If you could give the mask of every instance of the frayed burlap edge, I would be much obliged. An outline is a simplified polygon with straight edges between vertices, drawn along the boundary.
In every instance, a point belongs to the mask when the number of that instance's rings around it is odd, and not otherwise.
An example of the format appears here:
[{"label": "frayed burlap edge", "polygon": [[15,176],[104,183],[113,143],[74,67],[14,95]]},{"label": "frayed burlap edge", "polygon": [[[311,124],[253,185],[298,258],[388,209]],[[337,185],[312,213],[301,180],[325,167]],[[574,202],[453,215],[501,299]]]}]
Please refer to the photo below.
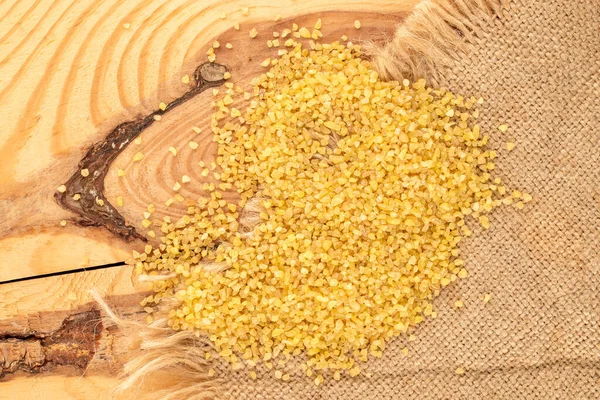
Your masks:
[{"label": "frayed burlap edge", "polygon": [[425,0],[417,4],[414,11],[397,29],[392,40],[382,46],[371,43],[366,43],[365,48],[372,58],[372,65],[384,80],[413,80],[424,79],[431,85],[437,86],[439,79],[439,71],[445,66],[468,50],[468,45],[474,43],[485,34],[490,19],[501,17],[503,12],[508,6],[511,0]]},{"label": "frayed burlap edge", "polygon": [[90,293],[106,315],[106,323],[115,325],[127,334],[131,342],[136,344],[132,350],[132,357],[125,363],[117,385],[110,394],[113,399],[130,398],[153,400],[178,400],[182,399],[209,400],[221,397],[223,382],[209,374],[210,363],[205,358],[205,353],[211,348],[208,340],[197,336],[191,331],[173,331],[167,324],[165,318],[159,319],[149,325],[124,319],[117,315],[97,291],[93,290]]}]

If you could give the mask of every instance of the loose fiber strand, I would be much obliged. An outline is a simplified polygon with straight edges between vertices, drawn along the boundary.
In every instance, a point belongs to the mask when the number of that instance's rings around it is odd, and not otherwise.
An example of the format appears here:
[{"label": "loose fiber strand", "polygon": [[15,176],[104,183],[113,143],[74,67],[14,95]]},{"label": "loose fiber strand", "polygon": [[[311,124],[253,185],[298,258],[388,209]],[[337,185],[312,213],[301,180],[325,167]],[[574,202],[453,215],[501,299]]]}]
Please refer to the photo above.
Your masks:
[{"label": "loose fiber strand", "polygon": [[156,399],[173,399],[178,398],[207,400],[216,398],[221,392],[221,381],[209,375],[209,364],[204,357],[205,352],[211,348],[208,341],[197,337],[192,331],[182,331],[176,332],[167,326],[166,318],[161,318],[148,325],[124,319],[117,315],[96,290],[91,290],[90,294],[108,316],[108,320],[124,331],[134,332],[130,339],[132,343],[138,343],[138,348],[132,351],[133,356],[125,363],[119,384],[113,389],[112,396],[117,397],[126,393],[129,398],[131,390],[143,390],[148,384],[153,388],[143,396],[136,394],[135,398]]},{"label": "loose fiber strand", "polygon": [[447,66],[449,62],[467,51],[469,43],[474,43],[482,34],[490,19],[502,16],[502,10],[508,6],[510,0],[424,0],[416,6],[414,11],[397,30],[393,39],[383,46],[377,46],[369,43],[365,46],[372,55],[372,64],[384,79],[400,80],[407,79],[414,81],[423,78],[432,84],[436,84],[439,71],[441,67]]}]

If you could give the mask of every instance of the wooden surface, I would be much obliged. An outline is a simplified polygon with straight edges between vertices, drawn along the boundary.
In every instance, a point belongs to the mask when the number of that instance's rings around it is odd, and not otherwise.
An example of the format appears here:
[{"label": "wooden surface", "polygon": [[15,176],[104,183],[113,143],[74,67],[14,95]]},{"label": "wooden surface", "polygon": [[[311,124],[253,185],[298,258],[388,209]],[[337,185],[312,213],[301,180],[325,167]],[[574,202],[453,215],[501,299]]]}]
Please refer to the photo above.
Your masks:
[{"label": "wooden surface", "polygon": [[[220,1],[216,0],[64,1],[6,0],[0,3],[0,120],[4,121],[0,136],[0,236],[0,282],[15,279],[122,261],[143,244],[140,240],[126,241],[101,227],[81,226],[77,216],[61,208],[54,200],[55,190],[77,171],[77,165],[91,145],[102,140],[118,124],[155,111],[161,101],[167,103],[183,95],[189,87],[180,79],[206,60],[206,51],[216,38],[221,42],[216,61],[229,66],[235,83],[245,87],[251,78],[264,69],[257,64],[277,51],[265,47],[273,32],[291,26],[292,22],[311,27],[319,17],[323,20],[324,41],[335,41],[344,33],[354,42],[384,39],[419,0],[386,0],[373,3],[364,0],[298,1]],[[147,204],[155,204],[157,211],[152,217],[182,214],[185,202],[166,207],[165,201],[174,195],[171,187],[185,173],[193,179],[179,193],[192,201],[203,194],[199,162],[214,159],[209,126],[212,92],[208,90],[166,114],[163,119],[141,133],[142,144],[130,143],[112,164],[105,181],[105,197],[115,205],[117,196],[123,196],[124,206],[117,208],[126,221],[145,235],[147,231],[140,225]],[[130,319],[146,319],[138,304],[145,288],[134,283],[130,267],[119,267],[0,285],[0,341],[20,340],[27,335],[56,332],[68,318],[96,309],[88,290],[95,289]],[[0,399],[34,398],[39,399],[105,399],[128,350],[127,333],[106,328],[100,332],[99,351],[84,371],[72,365],[49,365],[49,370],[34,375],[22,371],[0,379]],[[145,153],[142,162],[131,162],[137,152]],[[250,40],[248,32],[255,26],[260,35]],[[188,145],[191,139],[200,144],[194,151]],[[359,31],[352,26],[357,18],[363,25]],[[178,151],[175,157],[167,150],[173,145]],[[235,46],[230,51],[223,46],[228,41]],[[126,172],[124,177],[117,177],[118,168]],[[202,129],[200,135],[191,129],[195,126]],[[240,9],[249,6],[248,16]],[[239,32],[231,27],[239,22]]]},{"label": "wooden surface", "polygon": [[[221,47],[217,52],[217,61],[228,62],[227,58],[245,69],[250,58],[259,63],[266,54],[266,47],[258,54],[253,54],[247,43],[264,42],[271,34],[276,23],[266,23],[279,14],[283,19],[305,15],[311,25],[325,11],[348,10],[355,15],[332,13],[328,19],[338,25],[328,25],[324,18],[324,33],[344,33],[353,40],[381,38],[393,30],[389,20],[396,20],[413,7],[417,0],[379,1],[375,6],[363,0],[301,1],[283,0],[276,3],[264,0],[249,3],[241,1],[222,2],[215,0],[191,1],[177,0],[137,1],[8,0],[0,3],[0,117],[4,123],[0,138],[0,215],[0,252],[3,262],[0,272],[0,281],[121,261],[140,243],[124,241],[100,227],[78,226],[76,216],[60,207],[53,198],[56,189],[77,171],[77,164],[91,145],[99,141],[118,124],[157,109],[160,102],[167,102],[181,96],[189,86],[181,82],[181,76],[191,74],[206,57],[207,46],[227,32],[228,40],[237,45],[232,51]],[[159,165],[143,163],[148,179],[138,179],[137,171],[128,170],[122,187],[112,187],[113,182],[107,182],[107,196],[124,195],[124,215],[134,224],[142,220],[139,208],[143,203],[164,203],[168,182],[181,177],[180,164],[173,163],[162,173],[169,175],[158,181],[162,188],[158,193],[153,187],[160,175],[156,167],[168,160],[168,146],[183,145],[193,137],[188,124],[171,133],[164,130],[165,142],[155,149],[148,160]],[[208,110],[199,98],[194,104],[200,111],[190,122],[205,123]],[[260,36],[252,42],[247,35],[252,27],[260,28]],[[175,124],[187,113],[180,110],[178,115],[165,122],[164,126]],[[355,18],[363,19],[363,28],[356,30],[351,25]],[[377,11],[370,24],[364,12]],[[125,160],[119,160],[113,165],[127,167]],[[248,15],[243,15],[242,7],[250,5]],[[240,23],[240,32],[232,30],[234,23]],[[67,227],[59,226],[61,220],[67,220]]]}]

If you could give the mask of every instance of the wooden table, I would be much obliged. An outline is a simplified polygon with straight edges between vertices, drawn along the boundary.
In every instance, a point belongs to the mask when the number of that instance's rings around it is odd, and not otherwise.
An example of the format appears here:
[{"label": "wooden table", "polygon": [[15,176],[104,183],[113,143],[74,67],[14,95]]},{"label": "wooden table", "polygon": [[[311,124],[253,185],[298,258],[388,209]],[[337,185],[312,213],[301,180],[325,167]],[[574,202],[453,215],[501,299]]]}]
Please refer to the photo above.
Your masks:
[{"label": "wooden table", "polygon": [[[216,157],[210,129],[212,90],[196,93],[181,105],[162,113],[160,103],[169,104],[193,89],[195,68],[206,61],[206,51],[218,38],[217,63],[226,65],[234,75],[231,81],[246,88],[251,78],[265,69],[258,64],[266,58],[276,56],[277,49],[269,49],[265,42],[294,22],[311,28],[319,17],[323,22],[324,41],[335,41],[345,34],[354,42],[385,39],[419,0],[331,0],[231,1],[205,0],[73,1],[7,0],[0,2],[0,159],[0,259],[0,366],[5,374],[0,380],[0,399],[106,399],[131,345],[126,334],[101,323],[102,315],[88,292],[95,288],[118,312],[132,319],[146,318],[139,304],[146,288],[134,281],[131,266],[121,265],[135,249],[143,248],[145,239],[153,242],[142,222],[149,203],[157,209],[152,218],[183,215],[187,202],[204,195],[198,161],[210,162]],[[91,163],[88,151],[107,142],[119,124],[148,116],[157,111],[163,117],[140,132],[141,143],[126,143],[123,148]],[[186,200],[166,206],[165,202],[174,196],[172,186],[185,173],[194,179],[179,192]],[[260,33],[255,39],[248,37],[252,27]],[[132,161],[137,152],[145,155],[141,161]],[[200,145],[195,151],[188,145],[191,140]],[[118,146],[125,141],[117,135],[113,140]],[[361,20],[361,30],[353,28],[356,19]],[[107,177],[93,175],[104,168]],[[67,182],[66,193],[56,190]],[[110,218],[102,217],[103,210],[112,214]],[[169,148],[178,150],[174,157]],[[82,169],[90,173],[83,178]],[[74,193],[81,189],[91,193]]]}]

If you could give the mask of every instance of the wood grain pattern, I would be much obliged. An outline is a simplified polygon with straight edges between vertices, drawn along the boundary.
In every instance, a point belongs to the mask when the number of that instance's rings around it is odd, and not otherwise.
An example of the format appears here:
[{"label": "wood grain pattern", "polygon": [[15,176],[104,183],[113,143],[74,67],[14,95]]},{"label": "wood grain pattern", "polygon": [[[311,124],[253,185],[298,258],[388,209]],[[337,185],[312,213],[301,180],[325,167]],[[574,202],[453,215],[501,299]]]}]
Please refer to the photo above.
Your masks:
[{"label": "wood grain pattern", "polygon": [[[145,295],[145,286],[134,282],[132,267],[121,267],[52,277],[0,285],[0,363],[0,372],[6,371],[10,362],[18,362],[18,351],[8,352],[8,344],[14,349],[20,346],[31,346],[40,337],[59,333],[66,320],[91,312],[98,314],[100,310],[91,297],[90,290],[95,290],[106,298],[107,303],[120,315],[129,320],[143,322],[147,315],[139,306],[139,302]],[[0,399],[15,399],[28,398],[51,399],[61,398],[86,399],[108,398],[122,365],[135,349],[135,333],[125,328],[120,328],[103,317],[84,320],[87,329],[93,329],[96,339],[93,360],[82,364],[69,356],[70,347],[80,356],[82,342],[87,338],[77,338],[75,343],[64,342],[60,360],[52,359],[52,348],[43,347],[37,354],[37,364],[31,363],[31,355],[22,354],[24,365],[13,374],[7,373],[0,381]],[[31,375],[28,370],[40,371]],[[89,334],[82,328],[82,334]]]},{"label": "wood grain pattern", "polygon": [[[351,11],[354,15],[334,13],[327,19],[354,39],[381,38],[392,30],[391,23],[410,10],[418,0],[381,1],[374,6],[364,0],[298,1],[284,0],[276,4],[263,0],[251,2],[206,0],[80,1],[65,0],[43,1],[3,1],[0,7],[0,117],[4,123],[0,138],[0,215],[0,254],[4,262],[0,272],[0,281],[75,268],[84,263],[95,265],[122,261],[139,242],[127,243],[101,228],[76,226],[73,214],[60,208],[52,198],[55,191],[76,169],[77,164],[90,146],[101,139],[119,123],[152,112],[161,101],[168,102],[182,95],[188,86],[180,80],[206,59],[207,44],[225,35],[235,46],[228,61],[236,63],[239,70],[246,70],[249,57],[261,60],[267,48],[247,47],[250,40],[246,34],[253,27],[263,28],[259,37],[263,42],[277,24],[271,22],[278,13],[285,19],[305,17],[311,23],[326,11]],[[157,165],[144,163],[146,176],[116,188],[107,183],[107,192],[126,194],[125,207],[139,203],[164,202],[164,193],[156,199],[153,193],[157,169],[162,167],[164,148],[149,160]],[[207,109],[200,99],[172,118],[171,127],[191,112],[196,125],[206,124]],[[184,126],[172,132],[163,127],[162,134],[170,145],[182,144],[188,138]],[[183,175],[182,164],[169,167],[169,179]],[[140,212],[134,208],[125,212],[133,222],[139,220]],[[363,29],[355,31],[351,23],[356,18],[363,20]],[[366,12],[377,11],[369,25]],[[223,47],[217,61],[227,60]],[[239,32],[231,30],[234,23],[242,25]],[[61,219],[69,222],[65,228],[59,225]],[[248,16],[240,10],[249,5]],[[324,22],[324,32],[331,28]]]},{"label": "wood grain pattern", "polygon": [[[276,52],[264,44],[274,31],[290,26],[292,21],[310,26],[321,16],[326,41],[332,41],[347,33],[352,41],[384,39],[419,0],[383,0],[373,4],[364,0],[299,1],[295,0],[270,1],[166,0],[142,0],[138,1],[8,0],[0,3],[0,109],[3,128],[0,134],[0,216],[0,257],[0,281],[120,261],[143,243],[124,241],[101,227],[77,226],[75,216],[61,208],[53,199],[56,189],[77,170],[77,165],[90,146],[104,138],[118,124],[155,111],[160,102],[168,103],[182,95],[189,86],[180,81],[206,59],[207,48],[217,37],[222,45],[217,52],[217,61],[231,68],[234,83],[246,88],[251,77],[262,70],[258,63]],[[164,201],[173,196],[172,185],[185,173],[193,179],[179,191],[189,201],[204,195],[198,162],[215,160],[209,125],[211,93],[206,91],[166,115],[141,134],[142,144],[130,144],[113,163],[105,181],[105,196],[113,203],[121,195],[125,203],[119,210],[129,224],[146,233],[140,223],[148,204],[156,204],[155,217],[182,215],[186,201],[166,206]],[[145,316],[138,305],[146,288],[132,281],[132,270],[129,266],[0,285],[0,338],[10,338],[21,332],[48,332],[58,329],[67,317],[95,307],[88,291],[95,287],[113,306],[130,318],[143,320]],[[82,378],[81,372],[63,365],[37,375],[19,373],[0,379],[0,398],[104,399],[131,347],[127,333],[103,329],[97,353]],[[247,34],[254,26],[260,35],[252,41]],[[131,161],[137,151],[145,154],[141,162]],[[352,26],[355,19],[360,19],[363,28],[356,30]],[[194,151],[188,145],[191,139],[200,144]],[[178,150],[175,158],[168,150],[171,145]],[[228,41],[235,46],[230,51],[223,47]],[[241,25],[240,32],[231,28],[235,22]],[[117,169],[125,170],[124,177],[117,177]],[[275,15],[282,15],[282,21],[274,22]],[[199,134],[191,129],[195,126],[203,129]],[[58,225],[61,220],[69,221],[65,227]],[[248,16],[240,8],[249,6]]]}]

